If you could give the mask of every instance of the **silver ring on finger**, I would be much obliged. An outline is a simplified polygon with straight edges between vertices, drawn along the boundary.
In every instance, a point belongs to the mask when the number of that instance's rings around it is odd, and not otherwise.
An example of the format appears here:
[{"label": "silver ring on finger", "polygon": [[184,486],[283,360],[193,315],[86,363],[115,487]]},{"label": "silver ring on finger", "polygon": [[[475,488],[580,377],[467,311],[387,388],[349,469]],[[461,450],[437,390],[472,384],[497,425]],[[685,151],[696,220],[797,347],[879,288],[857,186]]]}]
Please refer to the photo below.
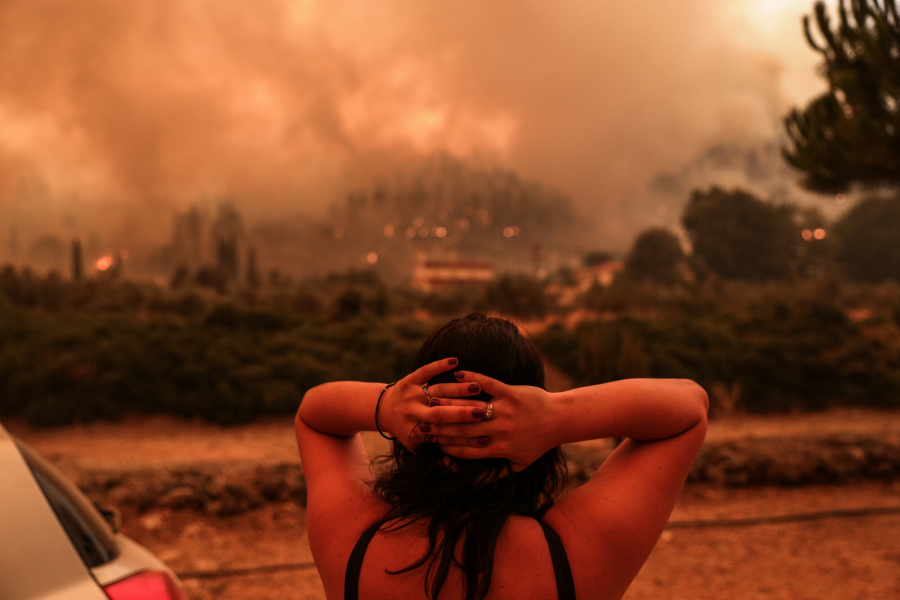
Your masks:
[{"label": "silver ring on finger", "polygon": [[424,392],[426,398],[429,402],[432,398],[428,390],[429,384],[426,382],[425,384],[421,386]]},{"label": "silver ring on finger", "polygon": [[484,420],[486,420],[491,419],[493,411],[493,409],[491,401],[488,401],[485,410]]}]

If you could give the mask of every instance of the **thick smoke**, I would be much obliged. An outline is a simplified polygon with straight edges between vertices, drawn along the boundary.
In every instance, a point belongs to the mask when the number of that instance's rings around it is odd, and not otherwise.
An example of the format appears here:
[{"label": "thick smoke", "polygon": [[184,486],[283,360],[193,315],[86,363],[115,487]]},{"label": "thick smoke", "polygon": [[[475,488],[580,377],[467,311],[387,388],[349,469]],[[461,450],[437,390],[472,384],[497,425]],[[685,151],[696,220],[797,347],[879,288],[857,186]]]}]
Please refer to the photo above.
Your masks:
[{"label": "thick smoke", "polygon": [[417,2],[409,0],[364,3],[345,0],[263,0],[251,3],[217,0],[122,2],[115,0],[6,0],[0,6],[0,217],[1,257],[43,232],[155,244],[170,237],[172,210],[231,198],[251,221],[308,213],[322,215],[374,158],[443,150],[482,164],[498,164],[562,191],[602,223],[598,245],[620,245],[633,235],[632,201],[655,175],[692,158],[711,145],[771,138],[785,109],[806,99],[818,90],[812,69],[816,57],[803,46],[799,17],[812,3],[685,0],[678,2]]}]

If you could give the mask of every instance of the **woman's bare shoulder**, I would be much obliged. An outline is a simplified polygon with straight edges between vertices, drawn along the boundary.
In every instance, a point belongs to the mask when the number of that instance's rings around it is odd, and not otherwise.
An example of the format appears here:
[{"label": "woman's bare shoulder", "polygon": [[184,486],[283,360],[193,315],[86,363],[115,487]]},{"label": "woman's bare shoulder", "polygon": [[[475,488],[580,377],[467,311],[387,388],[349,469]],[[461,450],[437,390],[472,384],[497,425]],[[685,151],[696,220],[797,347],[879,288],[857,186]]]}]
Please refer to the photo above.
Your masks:
[{"label": "woman's bare shoulder", "polygon": [[506,523],[504,530],[498,541],[494,556],[494,570],[488,599],[498,598],[556,598],[556,588],[552,560],[547,542],[539,522],[532,518],[520,516],[511,516]]},{"label": "woman's bare shoulder", "polygon": [[558,533],[567,552],[579,598],[590,590],[603,590],[592,598],[620,598],[649,556],[666,524],[683,486],[689,470],[705,436],[706,418],[681,434],[664,439],[642,442],[627,438],[605,461],[589,481],[561,498],[545,515],[544,521]]},{"label": "woman's bare shoulder", "polygon": [[334,495],[327,499],[319,498],[317,502],[309,502],[307,508],[307,533],[311,550],[324,585],[330,597],[342,590],[345,571],[352,551],[357,542],[365,531],[384,516],[388,509],[388,505],[369,489],[362,487],[356,494],[340,496]]}]

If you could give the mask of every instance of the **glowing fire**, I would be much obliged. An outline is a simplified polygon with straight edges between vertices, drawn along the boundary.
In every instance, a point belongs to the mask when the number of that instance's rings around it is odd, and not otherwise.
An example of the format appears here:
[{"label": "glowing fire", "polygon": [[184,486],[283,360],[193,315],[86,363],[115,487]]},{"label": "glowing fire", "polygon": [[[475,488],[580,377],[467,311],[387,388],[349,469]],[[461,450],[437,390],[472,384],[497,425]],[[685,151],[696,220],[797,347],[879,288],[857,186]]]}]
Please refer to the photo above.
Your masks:
[{"label": "glowing fire", "polygon": [[103,256],[95,262],[95,268],[99,271],[107,271],[113,265],[114,261],[113,256]]}]

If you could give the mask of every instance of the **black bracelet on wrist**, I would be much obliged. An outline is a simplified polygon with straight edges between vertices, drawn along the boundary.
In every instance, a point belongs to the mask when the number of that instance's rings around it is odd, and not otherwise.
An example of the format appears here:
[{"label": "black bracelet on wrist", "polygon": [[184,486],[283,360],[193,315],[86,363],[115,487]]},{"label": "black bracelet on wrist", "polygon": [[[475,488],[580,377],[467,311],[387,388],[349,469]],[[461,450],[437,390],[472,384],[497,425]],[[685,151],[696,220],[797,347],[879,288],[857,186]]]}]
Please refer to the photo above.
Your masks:
[{"label": "black bracelet on wrist", "polygon": [[393,382],[386,385],[383,389],[379,395],[376,405],[375,410],[375,422],[376,428],[379,434],[386,439],[392,441],[396,439],[385,434],[381,429],[378,419],[378,410],[382,399],[387,389],[395,385],[397,382]]}]

